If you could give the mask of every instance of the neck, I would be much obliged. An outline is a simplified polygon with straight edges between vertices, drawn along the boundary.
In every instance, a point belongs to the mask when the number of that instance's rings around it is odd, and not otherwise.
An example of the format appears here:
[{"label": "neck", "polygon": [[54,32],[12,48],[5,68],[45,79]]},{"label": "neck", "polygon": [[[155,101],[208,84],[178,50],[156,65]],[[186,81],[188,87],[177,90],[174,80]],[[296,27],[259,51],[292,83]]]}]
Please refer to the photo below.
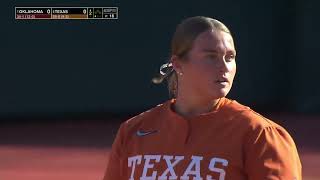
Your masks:
[{"label": "neck", "polygon": [[176,113],[186,118],[189,118],[212,111],[217,104],[219,102],[220,98],[216,99],[212,99],[206,98],[201,99],[201,98],[193,96],[180,96],[178,95],[176,99],[176,101],[174,105],[174,109]]}]

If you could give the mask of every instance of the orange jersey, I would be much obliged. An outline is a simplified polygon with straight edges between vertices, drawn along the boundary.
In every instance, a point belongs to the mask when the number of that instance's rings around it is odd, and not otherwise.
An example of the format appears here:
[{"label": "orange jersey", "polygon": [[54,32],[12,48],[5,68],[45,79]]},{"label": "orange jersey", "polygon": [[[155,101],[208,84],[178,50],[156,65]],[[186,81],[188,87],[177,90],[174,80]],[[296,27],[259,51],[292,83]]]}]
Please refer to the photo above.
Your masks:
[{"label": "orange jersey", "polygon": [[301,180],[301,164],[294,141],[285,129],[268,119],[256,113],[249,108],[226,98],[222,98],[217,105],[215,109],[209,113],[203,114],[187,120],[175,113],[171,108],[175,100],[170,100],[123,123],[120,128],[113,144],[108,166],[105,175],[104,180],[167,180],[171,179],[192,180]]}]

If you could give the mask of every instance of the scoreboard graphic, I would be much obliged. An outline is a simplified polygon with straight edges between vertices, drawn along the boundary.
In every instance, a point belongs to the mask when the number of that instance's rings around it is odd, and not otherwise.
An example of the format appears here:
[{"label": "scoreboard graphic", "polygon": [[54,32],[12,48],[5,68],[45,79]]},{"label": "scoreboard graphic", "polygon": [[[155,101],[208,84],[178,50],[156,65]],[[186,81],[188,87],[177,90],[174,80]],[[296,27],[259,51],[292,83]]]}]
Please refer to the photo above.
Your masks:
[{"label": "scoreboard graphic", "polygon": [[15,7],[15,19],[70,19],[98,19],[102,20],[107,19],[118,19],[118,7]]}]

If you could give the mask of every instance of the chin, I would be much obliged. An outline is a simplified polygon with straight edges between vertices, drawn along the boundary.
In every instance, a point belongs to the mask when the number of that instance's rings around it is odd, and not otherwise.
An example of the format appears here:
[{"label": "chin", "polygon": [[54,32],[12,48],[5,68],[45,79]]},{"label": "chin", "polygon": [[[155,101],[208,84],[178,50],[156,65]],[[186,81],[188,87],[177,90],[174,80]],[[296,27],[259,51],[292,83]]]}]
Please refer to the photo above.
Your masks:
[{"label": "chin", "polygon": [[215,99],[221,98],[227,96],[228,92],[229,94],[230,89],[228,88],[222,88],[224,89],[220,89],[214,92],[212,92],[212,97]]}]

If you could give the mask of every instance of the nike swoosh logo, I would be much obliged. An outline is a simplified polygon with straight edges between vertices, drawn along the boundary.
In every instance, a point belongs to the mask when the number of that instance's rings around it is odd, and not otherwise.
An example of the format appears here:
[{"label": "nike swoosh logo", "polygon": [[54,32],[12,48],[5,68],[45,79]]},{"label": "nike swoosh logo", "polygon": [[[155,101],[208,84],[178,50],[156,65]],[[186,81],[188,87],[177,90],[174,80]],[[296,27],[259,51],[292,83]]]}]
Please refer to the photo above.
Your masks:
[{"label": "nike swoosh logo", "polygon": [[138,130],[136,133],[136,135],[141,137],[142,136],[150,135],[151,134],[159,132],[157,131],[159,130],[147,131]]}]

